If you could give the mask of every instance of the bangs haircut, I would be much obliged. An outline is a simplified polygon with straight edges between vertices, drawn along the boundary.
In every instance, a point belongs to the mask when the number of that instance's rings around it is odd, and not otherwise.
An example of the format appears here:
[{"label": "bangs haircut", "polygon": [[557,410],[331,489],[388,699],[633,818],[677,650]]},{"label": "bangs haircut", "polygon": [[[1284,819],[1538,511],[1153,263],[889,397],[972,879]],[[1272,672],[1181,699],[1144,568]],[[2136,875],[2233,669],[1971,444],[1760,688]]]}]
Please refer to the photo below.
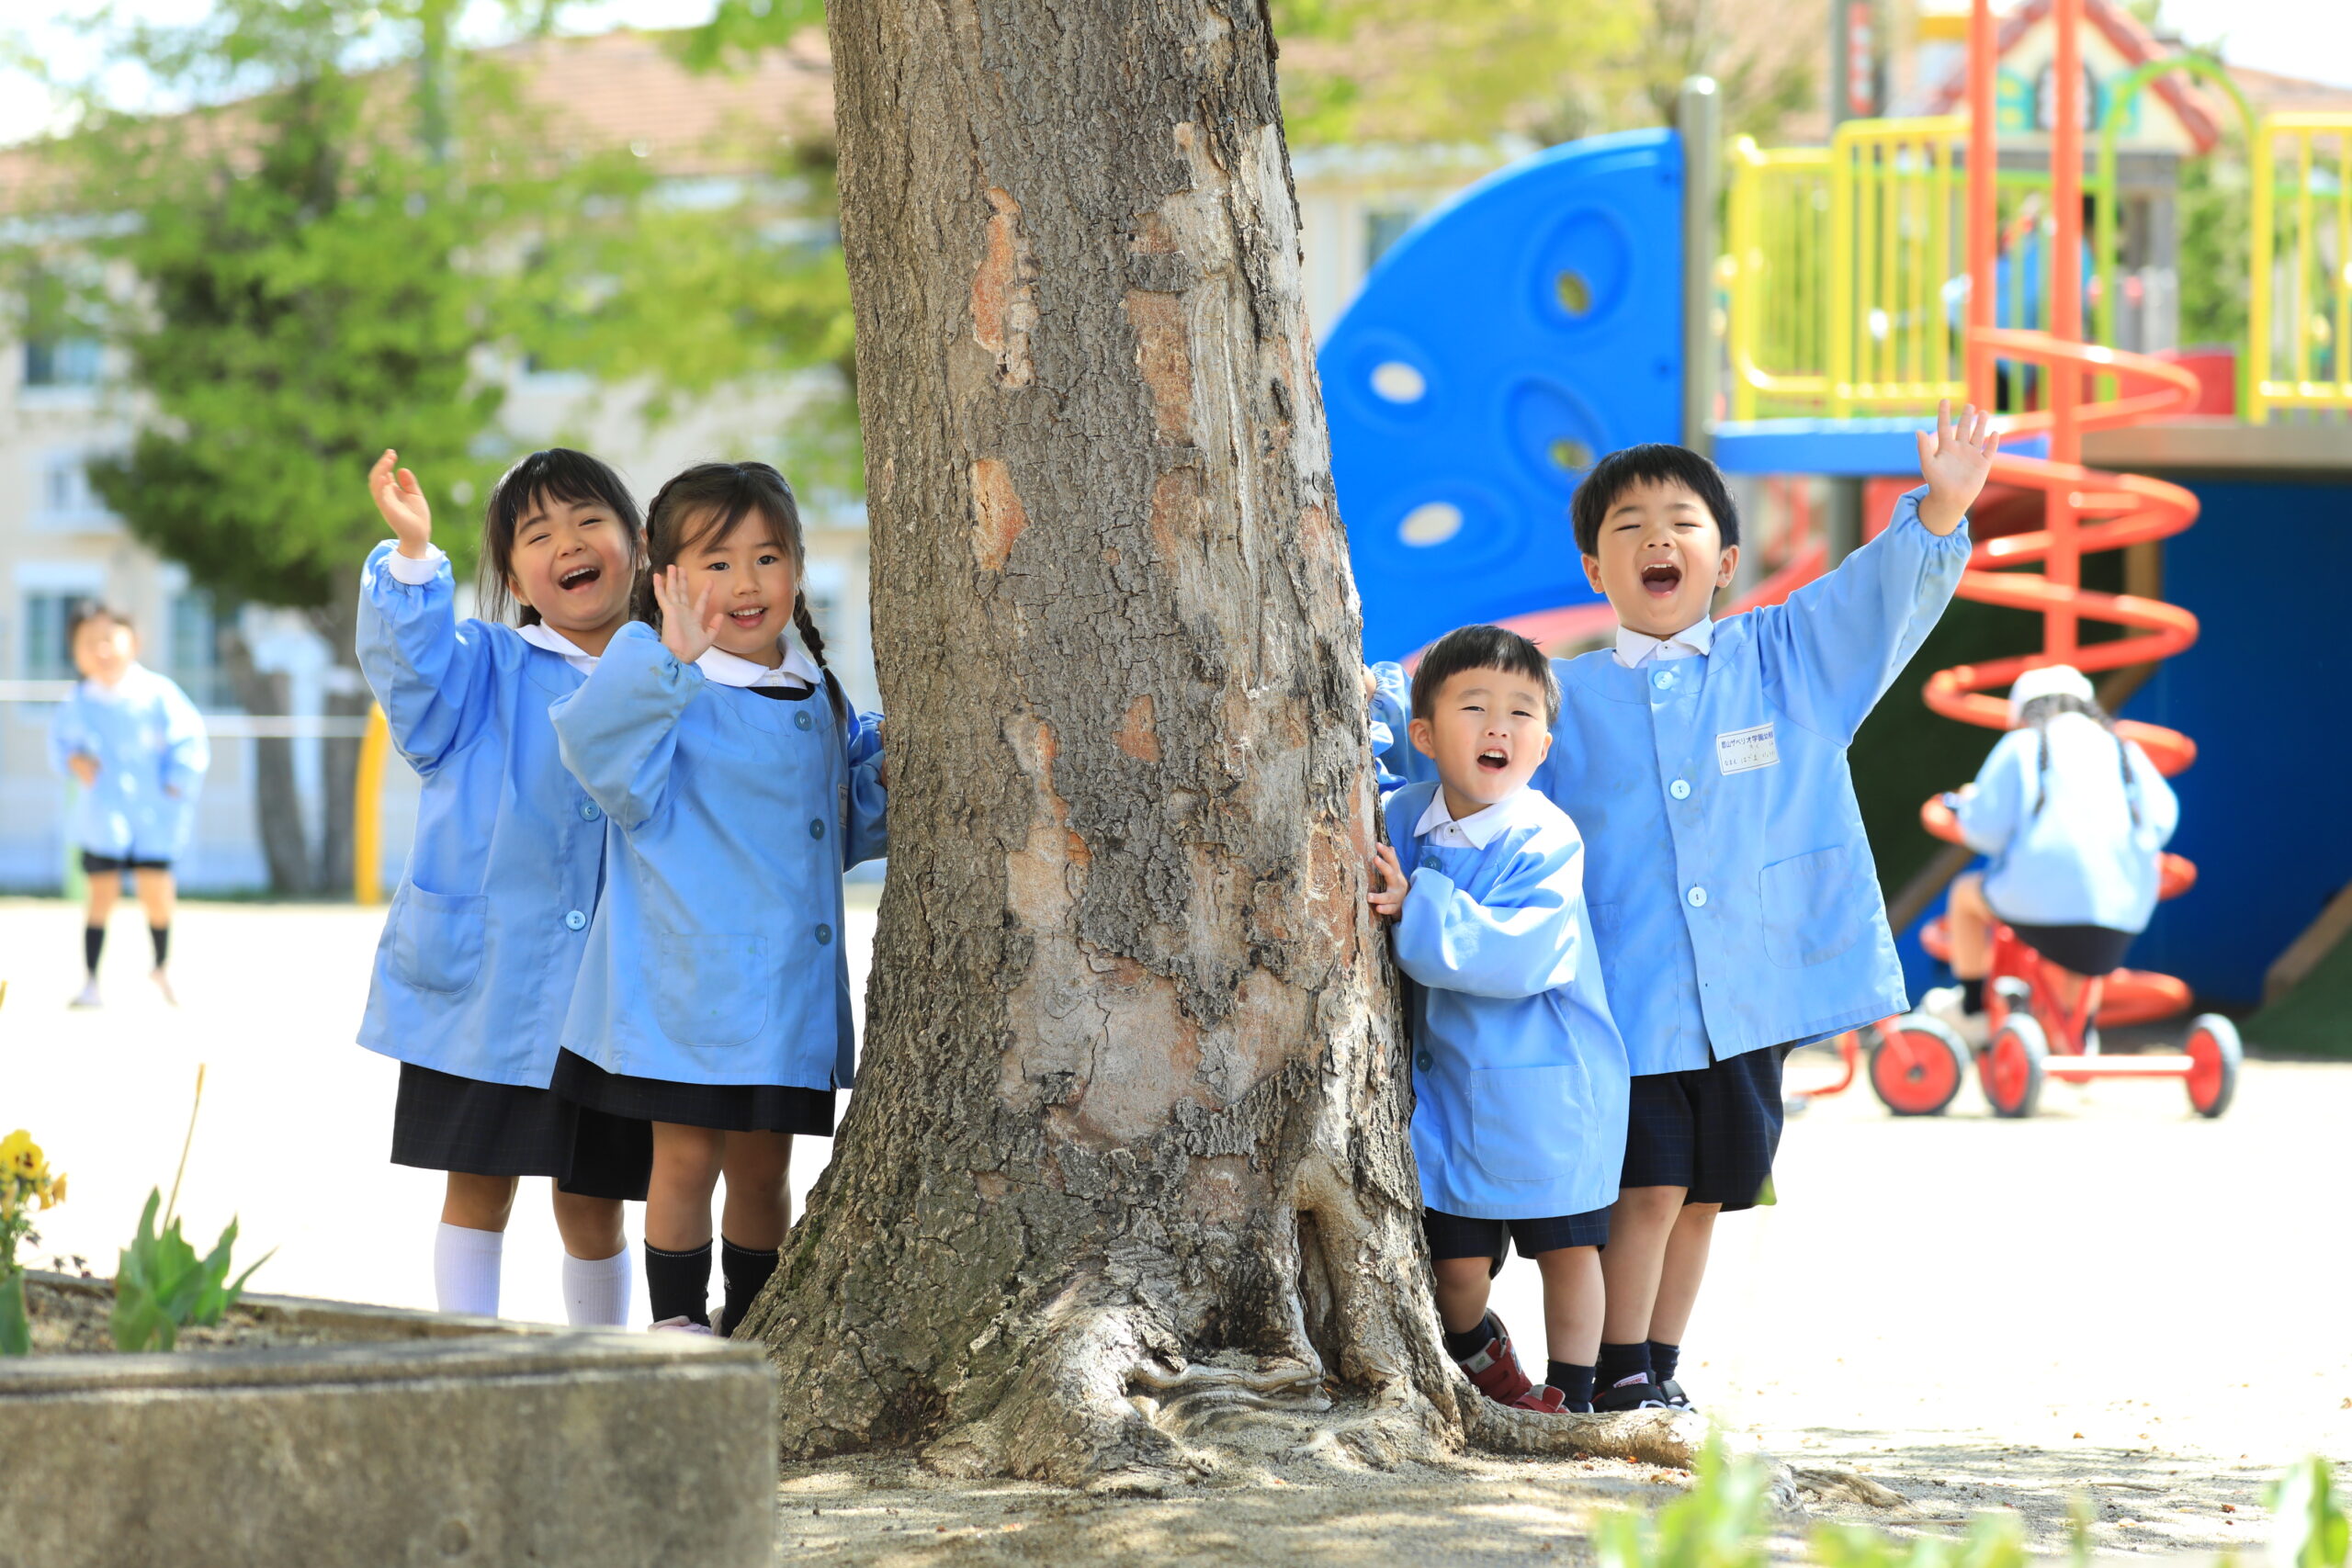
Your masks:
[{"label": "bangs haircut", "polygon": [[69,652],[81,629],[87,624],[96,621],[108,622],[136,635],[136,628],[130,615],[116,605],[96,598],[85,598],[74,602],[68,617],[65,637]]},{"label": "bangs haircut", "polygon": [[1543,694],[1547,728],[1557,721],[1561,694],[1548,660],[1535,644],[1522,635],[1490,624],[1459,627],[1428,648],[1416,669],[1411,688],[1411,710],[1413,718],[1430,719],[1440,692],[1449,679],[1466,671],[1493,670],[1528,679]]},{"label": "bangs haircut", "polygon": [[644,520],[625,482],[610,466],[584,452],[559,447],[534,452],[514,464],[493,486],[485,511],[477,593],[484,617],[495,621],[517,620],[523,626],[541,623],[538,611],[515,600],[510,583],[514,544],[523,521],[552,502],[606,510],[628,535],[633,569],[641,566],[645,552]]},{"label": "bangs haircut", "polygon": [[1575,492],[1571,507],[1575,540],[1581,555],[1597,556],[1600,532],[1606,516],[1629,491],[1651,484],[1676,485],[1694,492],[1718,525],[1722,546],[1726,549],[1739,544],[1738,510],[1720,470],[1709,459],[1683,446],[1663,443],[1648,443],[1623,448],[1601,459],[1586,476]]}]

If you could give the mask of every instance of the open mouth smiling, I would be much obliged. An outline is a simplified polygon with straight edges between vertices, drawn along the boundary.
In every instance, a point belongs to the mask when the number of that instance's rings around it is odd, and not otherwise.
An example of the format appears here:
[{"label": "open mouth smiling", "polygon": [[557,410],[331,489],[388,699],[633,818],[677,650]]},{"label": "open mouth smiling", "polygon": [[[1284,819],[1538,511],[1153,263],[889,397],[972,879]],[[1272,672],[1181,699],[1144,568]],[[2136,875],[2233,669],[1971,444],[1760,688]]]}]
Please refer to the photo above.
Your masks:
[{"label": "open mouth smiling", "polygon": [[559,590],[568,592],[591,587],[601,580],[603,573],[601,567],[592,564],[575,567],[560,573],[556,581]]},{"label": "open mouth smiling", "polygon": [[729,611],[729,618],[741,628],[747,630],[754,630],[758,628],[767,614],[765,605]]},{"label": "open mouth smiling", "polygon": [[1510,758],[1504,750],[1498,748],[1489,748],[1481,751],[1476,758],[1476,764],[1483,771],[1497,773],[1506,770],[1510,765]]},{"label": "open mouth smiling", "polygon": [[1682,568],[1670,562],[1653,562],[1642,567],[1640,580],[1644,591],[1658,597],[1669,597],[1678,591],[1683,578]]}]

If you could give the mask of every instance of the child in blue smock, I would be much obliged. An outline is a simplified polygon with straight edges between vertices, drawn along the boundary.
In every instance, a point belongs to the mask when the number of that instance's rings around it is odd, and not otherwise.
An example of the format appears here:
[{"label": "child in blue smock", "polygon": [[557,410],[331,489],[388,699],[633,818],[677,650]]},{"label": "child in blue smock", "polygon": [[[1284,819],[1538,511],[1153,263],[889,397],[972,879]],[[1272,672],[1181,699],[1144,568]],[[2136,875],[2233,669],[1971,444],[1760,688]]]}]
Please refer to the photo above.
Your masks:
[{"label": "child in blue smock", "polygon": [[[1675,1378],[1683,1334],[1702,1283],[1716,1214],[1754,1206],[1766,1187],[1781,1129],[1781,1064],[1787,1051],[1905,1010],[1905,989],[1845,754],[1856,730],[1942,614],[1970,558],[1964,513],[1982,489],[1996,446],[1986,417],[1969,409],[1955,424],[1946,405],[1918,444],[1925,485],[1903,497],[1886,531],[1782,604],[1714,622],[1711,607],[1737,569],[1737,513],[1720,474],[1704,457],[1678,446],[1650,444],[1611,454],[1577,487],[1572,519],[1587,575],[1620,621],[1613,647],[1553,664],[1564,695],[1554,747],[1532,782],[1583,829],[1589,850],[1585,882],[1604,980],[1634,1073],[1624,1168],[1603,1261],[1607,1303],[1596,1409],[1689,1404]],[[1401,677],[1380,668],[1375,717],[1396,729]]]},{"label": "child in blue smock", "polygon": [[1959,986],[1931,992],[1922,1004],[1980,1043],[1985,1033],[1982,990],[1990,964],[1992,924],[2005,922],[2042,956],[2076,976],[2097,977],[2119,968],[2132,941],[2149,923],[2159,896],[2160,852],[2177,825],[2177,797],[2142,748],[2117,733],[2085,675],[2070,666],[2057,665],[2023,672],[2008,694],[2011,730],[1996,743],[1973,784],[1950,799],[1967,843],[1992,862],[1987,869],[1955,880],[1950,901],[1951,964]]},{"label": "child in blue smock", "polygon": [[789,1220],[787,1169],[793,1134],[831,1136],[836,1091],[853,1083],[854,1043],[844,943],[843,870],[883,852],[884,787],[878,716],[852,713],[822,660],[822,643],[801,590],[806,560],[797,503],[781,474],[764,463],[697,465],[665,484],[648,510],[648,544],[653,576],[638,621],[622,628],[590,680],[552,710],[564,760],[607,817],[609,876],[564,1032],[557,1087],[582,1103],[654,1122],[654,1167],[646,1215],[646,1272],[654,1326],[707,1333],[713,1192],[724,1174],[722,1333],[730,1333],[773,1270]]},{"label": "child in blue smock", "polygon": [[[1411,1130],[1446,1348],[1475,1384],[1500,1404],[1545,1412],[1590,1410],[1603,1307],[1600,1259],[1623,1156],[1629,1068],[1592,951],[1584,897],[1584,847],[1575,822],[1527,783],[1550,749],[1559,694],[1543,653],[1519,634],[1483,625],[1452,632],[1429,649],[1413,678],[1409,739],[1439,777],[1398,790],[1386,804],[1388,840],[1376,852],[1371,904],[1394,922],[1396,962],[1409,979],[1415,1100]],[[1506,1252],[1506,1235],[1543,1272],[1549,1362],[1544,1386],[1531,1386],[1501,1323],[1487,1309],[1491,1278]]]},{"label": "child in blue smock", "polygon": [[175,999],[166,967],[175,895],[173,867],[189,838],[197,795],[210,758],[204,723],[191,702],[173,681],[136,662],[136,634],[126,614],[100,603],[83,602],[69,625],[69,648],[81,678],[52,717],[49,742],[53,764],[81,785],[67,829],[88,885],[84,944],[86,983],[72,1005],[85,1008],[100,1005],[97,974],[107,919],[119,895],[121,876],[130,873],[149,926],[154,964],[150,976],[168,1003]]},{"label": "child in blue smock", "polygon": [[622,1227],[622,1201],[643,1197],[651,1155],[648,1125],[578,1107],[550,1091],[560,1035],[605,872],[602,812],[561,764],[548,706],[578,687],[627,615],[643,550],[638,506],[611,468],[582,452],[556,447],[525,457],[496,483],[486,508],[477,586],[489,618],[458,620],[451,562],[431,540],[430,507],[413,475],[387,450],[370,474],[371,493],[396,538],[375,547],[363,569],[356,642],[361,667],[422,786],[414,840],[379,945],[359,1043],[401,1062],[393,1130],[393,1161],[447,1173],[435,1249],[435,1295],[442,1311],[497,1314],[504,1232],[521,1176],[553,1178],[568,1316],[575,1325],[626,1324],[632,1270]]}]

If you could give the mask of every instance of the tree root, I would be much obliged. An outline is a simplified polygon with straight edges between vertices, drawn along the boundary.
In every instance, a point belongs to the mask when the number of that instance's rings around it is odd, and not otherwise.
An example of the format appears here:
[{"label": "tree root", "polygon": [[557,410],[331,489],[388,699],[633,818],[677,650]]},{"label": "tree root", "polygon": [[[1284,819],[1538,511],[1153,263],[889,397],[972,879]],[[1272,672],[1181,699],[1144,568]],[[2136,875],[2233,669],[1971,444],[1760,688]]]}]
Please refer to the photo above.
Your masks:
[{"label": "tree root", "polygon": [[1704,1446],[1708,1429],[1704,1418],[1686,1411],[1659,1410],[1589,1415],[1568,1414],[1548,1415],[1510,1409],[1481,1396],[1466,1395],[1461,1400],[1466,1438],[1473,1446],[1489,1452],[1527,1456],[1617,1459],[1688,1471]]},{"label": "tree root", "polygon": [[1907,1506],[1909,1497],[1849,1470],[1824,1467],[1792,1467],[1790,1473],[1797,1492],[1826,1500],[1849,1500],[1876,1508],[1888,1509]]}]

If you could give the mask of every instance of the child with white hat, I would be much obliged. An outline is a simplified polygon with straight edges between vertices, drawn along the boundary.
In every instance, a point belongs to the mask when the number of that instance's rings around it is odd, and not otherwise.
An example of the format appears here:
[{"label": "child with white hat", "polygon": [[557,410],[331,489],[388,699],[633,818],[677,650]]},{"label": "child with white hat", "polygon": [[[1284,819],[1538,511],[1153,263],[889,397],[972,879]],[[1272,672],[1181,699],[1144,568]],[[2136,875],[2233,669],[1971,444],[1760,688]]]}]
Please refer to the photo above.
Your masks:
[{"label": "child with white hat", "polygon": [[1929,993],[1922,1004],[1976,1043],[1984,1036],[1983,992],[1995,921],[2007,924],[2042,957],[2077,975],[2093,978],[2117,969],[2132,941],[2147,926],[2157,900],[2160,852],[2177,825],[2177,799],[2143,749],[2117,733],[2084,673],[2069,665],[2052,665],[2022,673],[2008,694],[2010,731],[1998,741],[1972,785],[1949,797],[1967,844],[1990,859],[1987,868],[1955,880],[1950,902],[1951,964],[1959,985]]}]

